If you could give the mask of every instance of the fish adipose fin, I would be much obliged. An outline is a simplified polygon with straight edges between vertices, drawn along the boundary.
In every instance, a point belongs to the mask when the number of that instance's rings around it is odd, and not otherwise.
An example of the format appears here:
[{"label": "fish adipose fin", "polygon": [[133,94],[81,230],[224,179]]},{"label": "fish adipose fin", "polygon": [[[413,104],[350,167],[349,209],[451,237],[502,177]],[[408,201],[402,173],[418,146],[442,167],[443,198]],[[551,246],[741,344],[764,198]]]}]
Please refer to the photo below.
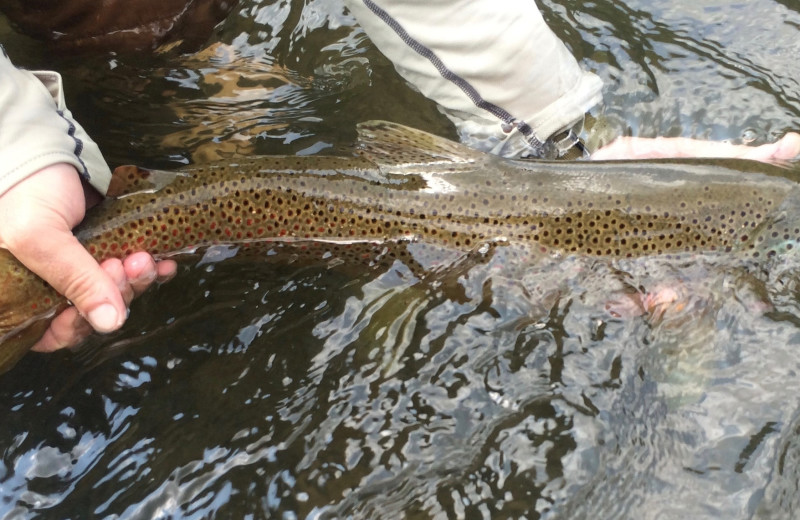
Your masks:
[{"label": "fish adipose fin", "polygon": [[357,127],[359,136],[356,146],[358,153],[377,165],[386,173],[416,173],[433,167],[440,171],[459,171],[465,169],[470,169],[491,159],[489,155],[459,143],[422,131],[391,122],[375,120],[360,123]]}]

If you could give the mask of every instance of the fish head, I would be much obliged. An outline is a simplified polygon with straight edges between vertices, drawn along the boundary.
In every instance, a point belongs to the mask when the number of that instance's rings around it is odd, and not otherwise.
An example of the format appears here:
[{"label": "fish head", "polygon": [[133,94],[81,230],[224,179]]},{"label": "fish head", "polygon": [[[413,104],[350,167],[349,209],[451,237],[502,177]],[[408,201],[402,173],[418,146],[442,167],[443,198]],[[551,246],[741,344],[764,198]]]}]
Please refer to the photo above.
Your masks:
[{"label": "fish head", "polygon": [[10,370],[30,349],[43,334],[57,312],[67,306],[67,301],[46,283],[21,264],[11,253],[4,249],[0,249],[0,374]]}]

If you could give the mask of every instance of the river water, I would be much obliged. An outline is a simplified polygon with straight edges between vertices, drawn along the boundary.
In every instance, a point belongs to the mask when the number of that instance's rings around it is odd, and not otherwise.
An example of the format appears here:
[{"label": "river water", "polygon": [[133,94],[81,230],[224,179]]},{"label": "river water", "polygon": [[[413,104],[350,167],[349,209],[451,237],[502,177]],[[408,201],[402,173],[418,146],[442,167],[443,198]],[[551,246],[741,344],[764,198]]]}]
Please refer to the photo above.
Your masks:
[{"label": "river water", "polygon": [[[457,266],[421,280],[399,262],[387,271],[354,271],[253,260],[219,247],[183,261],[176,279],[148,292],[135,303],[129,324],[119,333],[93,338],[74,352],[29,356],[0,380],[0,518],[794,518],[798,508],[800,444],[800,264],[795,258],[753,268],[720,256],[614,261],[569,258],[509,269],[498,259]],[[194,55],[56,57],[2,27],[2,40],[17,64],[58,68],[67,76],[68,101],[114,165],[129,163],[165,168],[239,155],[349,153],[358,122],[379,117],[453,137],[453,130],[434,105],[406,86],[336,0],[278,1],[246,0],[221,25],[206,48]],[[662,2],[647,0],[577,2],[562,0],[540,3],[548,21],[585,66],[605,80],[604,105],[593,111],[608,134],[675,135],[758,143],[800,127],[800,7],[789,0]],[[656,293],[667,286],[682,297],[661,316],[625,312],[630,295]]]}]

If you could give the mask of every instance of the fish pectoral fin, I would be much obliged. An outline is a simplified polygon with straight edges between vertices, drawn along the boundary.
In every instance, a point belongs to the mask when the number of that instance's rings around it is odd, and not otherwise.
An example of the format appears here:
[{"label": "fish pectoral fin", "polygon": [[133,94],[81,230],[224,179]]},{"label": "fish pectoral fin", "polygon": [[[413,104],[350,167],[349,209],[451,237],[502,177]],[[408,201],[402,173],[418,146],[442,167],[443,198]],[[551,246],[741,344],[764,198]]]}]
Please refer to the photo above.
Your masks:
[{"label": "fish pectoral fin", "polygon": [[111,180],[106,195],[107,197],[118,198],[142,192],[154,192],[172,183],[176,177],[182,176],[184,174],[160,170],[151,170],[142,168],[132,165],[125,165],[117,167],[113,172]]},{"label": "fish pectoral fin", "polygon": [[373,120],[360,123],[357,127],[359,137],[356,145],[359,154],[378,165],[383,173],[417,173],[435,168],[439,171],[457,171],[467,168],[471,169],[489,159],[489,155],[464,145],[423,131],[386,121]]}]

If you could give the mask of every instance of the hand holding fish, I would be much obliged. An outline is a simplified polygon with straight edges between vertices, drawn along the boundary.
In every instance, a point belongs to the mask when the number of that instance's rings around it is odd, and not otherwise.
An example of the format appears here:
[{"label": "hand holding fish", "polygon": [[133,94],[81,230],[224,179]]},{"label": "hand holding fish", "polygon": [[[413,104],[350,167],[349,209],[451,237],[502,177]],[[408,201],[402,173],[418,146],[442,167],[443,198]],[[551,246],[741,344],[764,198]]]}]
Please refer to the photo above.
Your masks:
[{"label": "hand holding fish", "polygon": [[148,253],[136,253],[123,260],[112,258],[98,264],[72,234],[72,228],[83,219],[90,196],[86,196],[79,176],[71,165],[60,163],[43,169],[18,184],[0,197],[0,220],[4,223],[0,230],[0,247],[7,249],[23,263],[75,304],[61,312],[52,322],[42,338],[34,345],[34,350],[49,351],[78,344],[94,330],[108,332],[118,329],[125,322],[129,302],[158,278],[166,278],[175,272],[175,265],[173,261],[155,262]]},{"label": "hand holding fish", "polygon": [[635,160],[665,158],[732,158],[747,159],[768,162],[777,162],[793,160],[800,156],[800,134],[791,131],[776,142],[757,146],[735,145],[722,142],[708,141],[680,137],[672,138],[659,137],[655,138],[621,137],[592,154],[593,160]]}]

